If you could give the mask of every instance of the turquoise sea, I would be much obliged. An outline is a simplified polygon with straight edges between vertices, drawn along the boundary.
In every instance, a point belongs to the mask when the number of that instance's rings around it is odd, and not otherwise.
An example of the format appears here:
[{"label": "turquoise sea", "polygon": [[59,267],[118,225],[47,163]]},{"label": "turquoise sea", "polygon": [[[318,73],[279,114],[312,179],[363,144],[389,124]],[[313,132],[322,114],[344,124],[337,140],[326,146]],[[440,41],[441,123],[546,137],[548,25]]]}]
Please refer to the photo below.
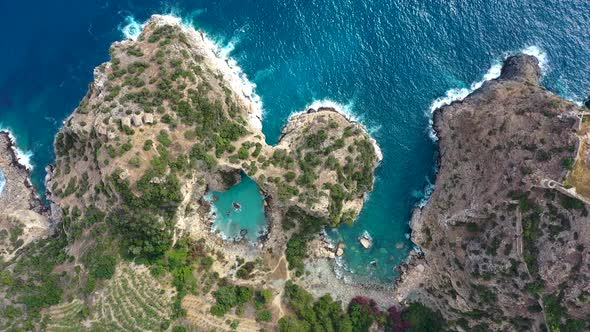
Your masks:
[{"label": "turquoise sea", "polygon": [[264,206],[264,196],[259,192],[259,188],[256,182],[243,173],[240,182],[227,190],[222,192],[214,191],[208,192],[205,198],[212,204],[212,212],[215,216],[213,221],[212,230],[219,233],[219,235],[228,240],[234,240],[238,241],[243,239],[251,243],[255,243],[259,238],[267,233],[267,223]]},{"label": "turquoise sea", "polygon": [[[155,13],[173,13],[207,31],[231,57],[235,59],[255,84],[264,104],[264,132],[269,143],[275,143],[288,116],[317,100],[329,100],[339,103],[367,126],[383,150],[384,159],[377,171],[375,187],[355,225],[327,231],[332,237],[344,240],[348,247],[339,271],[349,278],[390,281],[395,275],[393,267],[405,259],[411,247],[408,223],[412,210],[425,196],[432,184],[436,168],[436,145],[429,132],[430,109],[438,98],[452,99],[467,94],[474,83],[494,76],[498,63],[509,54],[527,49],[545,58],[543,82],[547,88],[575,101],[582,101],[590,92],[590,76],[587,71],[590,60],[590,2],[578,0],[438,0],[426,1],[404,0],[242,0],[140,1],[136,0],[44,1],[20,1],[0,0],[0,124],[14,133],[22,150],[30,156],[35,186],[43,189],[44,166],[53,160],[52,139],[65,117],[71,113],[85,93],[94,67],[108,59],[108,44],[125,37],[123,33]],[[365,231],[373,237],[374,245],[370,250],[361,249],[356,238]],[[368,262],[377,259],[377,267],[370,267]]]}]

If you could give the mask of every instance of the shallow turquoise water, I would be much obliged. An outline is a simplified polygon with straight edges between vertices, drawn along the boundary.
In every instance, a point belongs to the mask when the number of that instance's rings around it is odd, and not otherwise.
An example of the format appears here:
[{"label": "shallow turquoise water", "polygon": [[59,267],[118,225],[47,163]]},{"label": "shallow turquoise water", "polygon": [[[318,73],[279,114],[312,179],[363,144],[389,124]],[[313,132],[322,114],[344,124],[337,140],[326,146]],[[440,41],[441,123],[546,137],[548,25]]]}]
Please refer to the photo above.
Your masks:
[{"label": "shallow turquoise water", "polygon": [[[175,13],[205,30],[221,43],[254,83],[264,103],[264,132],[269,143],[275,143],[289,115],[320,99],[330,99],[345,105],[369,127],[383,150],[384,160],[377,170],[375,188],[354,226],[343,226],[332,235],[341,239],[349,246],[341,265],[359,277],[390,281],[394,276],[393,267],[406,258],[412,244],[406,237],[412,208],[423,199],[425,190],[433,180],[436,160],[436,146],[429,136],[429,110],[433,102],[451,89],[468,87],[508,54],[535,45],[546,54],[548,63],[542,83],[551,90],[579,102],[590,93],[590,77],[587,73],[590,56],[590,2],[581,0],[457,0],[410,1],[406,0],[253,0],[69,1],[0,1],[0,29],[3,33],[0,46],[0,125],[12,128],[21,149],[32,152],[35,185],[42,189],[45,165],[53,160],[51,143],[64,118],[69,115],[85,94],[94,67],[107,60],[109,44],[123,38],[122,28],[134,18],[140,23],[155,13]],[[374,245],[370,250],[361,249],[356,238],[366,230],[374,238]],[[379,260],[376,268],[368,265],[373,259]]]},{"label": "shallow turquoise water", "polygon": [[265,216],[264,205],[264,198],[260,192],[257,183],[243,173],[241,182],[235,185],[228,190],[223,192],[213,191],[209,192],[206,197],[213,205],[213,210],[216,215],[212,228],[216,231],[219,231],[221,236],[226,239],[234,239],[238,240],[242,238],[241,232],[246,231],[244,239],[250,242],[256,242],[260,236],[265,234],[267,230],[267,220]]}]

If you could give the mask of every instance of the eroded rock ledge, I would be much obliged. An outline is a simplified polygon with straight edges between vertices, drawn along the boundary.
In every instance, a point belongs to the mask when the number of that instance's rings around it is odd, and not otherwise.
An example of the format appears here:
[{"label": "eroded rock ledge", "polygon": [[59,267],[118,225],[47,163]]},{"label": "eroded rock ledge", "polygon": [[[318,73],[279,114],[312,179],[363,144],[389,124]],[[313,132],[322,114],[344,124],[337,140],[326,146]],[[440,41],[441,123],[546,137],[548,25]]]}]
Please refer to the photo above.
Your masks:
[{"label": "eroded rock ledge", "polygon": [[49,213],[36,194],[34,188],[29,179],[29,170],[18,161],[13,140],[9,133],[5,131],[0,131],[0,168],[5,178],[5,184],[3,189],[0,193],[0,256],[6,261],[10,260],[19,248],[23,247],[29,243],[48,235],[50,226],[48,217]]},{"label": "eroded rock ledge", "polygon": [[518,55],[506,59],[500,78],[485,83],[482,87],[463,100],[437,110],[434,115],[434,127],[439,138],[440,166],[436,181],[436,188],[426,206],[415,211],[412,220],[412,239],[421,249],[424,255],[415,255],[405,267],[396,291],[397,300],[419,300],[441,311],[456,329],[471,330],[477,325],[497,330],[515,330],[544,331],[546,325],[551,329],[569,324],[583,324],[590,320],[590,305],[587,299],[590,294],[590,222],[587,205],[552,190],[541,188],[543,178],[563,182],[576,153],[578,139],[575,133],[580,107],[557,96],[539,85],[540,68],[534,56]]}]

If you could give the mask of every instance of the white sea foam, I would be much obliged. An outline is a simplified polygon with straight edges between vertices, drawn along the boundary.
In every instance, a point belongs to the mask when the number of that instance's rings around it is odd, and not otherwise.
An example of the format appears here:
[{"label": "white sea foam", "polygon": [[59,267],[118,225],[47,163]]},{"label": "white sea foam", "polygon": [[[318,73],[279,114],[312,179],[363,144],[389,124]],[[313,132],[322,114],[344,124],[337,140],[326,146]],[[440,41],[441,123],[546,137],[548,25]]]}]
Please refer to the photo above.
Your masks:
[{"label": "white sea foam", "polygon": [[262,129],[262,125],[263,107],[261,99],[255,92],[256,85],[250,81],[238,64],[235,59],[231,58],[230,54],[235,46],[236,39],[232,39],[227,45],[223,46],[217,43],[201,30],[197,31],[192,25],[182,21],[179,17],[168,15],[158,16],[162,24],[172,24],[179,25],[187,35],[199,49],[199,50],[213,68],[217,69],[222,75],[225,81],[229,86],[240,98],[248,108],[248,119],[251,126],[258,129]]},{"label": "white sea foam", "polygon": [[435,110],[439,108],[450,104],[455,101],[459,101],[465,99],[470,94],[481,87],[485,82],[499,77],[501,72],[502,66],[501,62],[495,62],[490,68],[483,77],[482,80],[472,83],[469,88],[455,88],[448,90],[445,94],[445,96],[435,99],[428,110],[429,122],[429,135],[434,141],[438,140],[435,132],[433,128],[433,118],[432,116]]},{"label": "white sea foam", "polygon": [[11,142],[12,149],[16,157],[18,163],[26,168],[26,169],[30,170],[34,169],[31,161],[33,154],[31,151],[23,151],[17,147],[16,138],[10,129],[4,128],[6,129],[0,129],[0,132],[4,132],[8,133],[9,138]]},{"label": "white sea foam", "polygon": [[538,60],[540,69],[541,69],[541,73],[544,74],[548,71],[549,68],[547,54],[541,49],[537,46],[532,45],[527,47],[522,50],[521,49],[521,53],[533,56]]},{"label": "white sea foam", "polygon": [[420,200],[417,204],[419,208],[423,208],[427,203],[435,188],[435,185],[432,183],[427,179],[427,183],[422,193],[421,194]]},{"label": "white sea foam", "polygon": [[119,30],[124,34],[125,39],[136,40],[139,36],[143,28],[144,24],[139,24],[135,19],[133,16],[127,16],[124,21],[125,25],[123,26],[119,26]]},{"label": "white sea foam", "polygon": [[364,118],[360,116],[352,111],[354,105],[351,101],[347,104],[342,104],[329,99],[324,99],[322,100],[315,100],[304,108],[304,110],[293,112],[289,115],[288,119],[290,120],[295,117],[307,113],[309,109],[317,110],[323,107],[332,109],[341,114],[350,121],[355,122],[362,126],[369,135],[370,140],[373,145],[376,154],[379,162],[383,159],[383,153],[376,140],[372,136],[379,131],[380,127],[368,127],[365,123]]},{"label": "white sea foam", "polygon": [[[476,90],[482,87],[485,82],[498,78],[501,73],[502,65],[502,61],[495,61],[490,68],[485,74],[482,79],[473,83],[467,88],[454,88],[447,91],[443,97],[438,98],[433,101],[428,110],[429,124],[429,136],[433,141],[437,141],[438,139],[433,127],[433,114],[436,109],[451,104],[452,102],[464,100],[465,98]],[[539,62],[539,66],[543,75],[548,71],[548,61],[546,53],[536,46],[530,46],[515,52],[509,52],[504,55],[504,59],[511,55],[521,53],[536,57]]]}]

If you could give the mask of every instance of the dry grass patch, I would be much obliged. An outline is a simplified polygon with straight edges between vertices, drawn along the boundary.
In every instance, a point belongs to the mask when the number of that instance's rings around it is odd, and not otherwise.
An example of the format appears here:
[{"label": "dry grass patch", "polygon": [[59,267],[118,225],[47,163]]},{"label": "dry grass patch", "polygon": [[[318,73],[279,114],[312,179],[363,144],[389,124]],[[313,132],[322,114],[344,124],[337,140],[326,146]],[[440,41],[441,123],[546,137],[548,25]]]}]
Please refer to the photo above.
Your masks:
[{"label": "dry grass patch", "polygon": [[577,193],[590,200],[590,165],[587,164],[586,160],[588,160],[588,153],[590,153],[590,117],[584,117],[578,134],[580,137],[581,143],[580,150],[573,168],[569,176],[565,182],[575,188]]}]

